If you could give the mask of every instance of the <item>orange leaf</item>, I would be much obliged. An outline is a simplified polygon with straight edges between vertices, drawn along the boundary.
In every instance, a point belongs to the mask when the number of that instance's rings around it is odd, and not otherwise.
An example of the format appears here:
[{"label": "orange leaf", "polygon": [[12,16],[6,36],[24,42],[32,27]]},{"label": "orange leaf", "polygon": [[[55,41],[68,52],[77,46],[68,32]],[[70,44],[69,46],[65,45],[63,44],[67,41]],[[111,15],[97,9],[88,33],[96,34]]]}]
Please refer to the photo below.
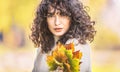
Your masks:
[{"label": "orange leaf", "polygon": [[65,46],[67,50],[72,50],[73,53],[74,49],[74,44],[72,43],[68,44],[65,45]]},{"label": "orange leaf", "polygon": [[81,59],[82,55],[82,53],[78,50],[79,51],[73,52],[73,58]]}]

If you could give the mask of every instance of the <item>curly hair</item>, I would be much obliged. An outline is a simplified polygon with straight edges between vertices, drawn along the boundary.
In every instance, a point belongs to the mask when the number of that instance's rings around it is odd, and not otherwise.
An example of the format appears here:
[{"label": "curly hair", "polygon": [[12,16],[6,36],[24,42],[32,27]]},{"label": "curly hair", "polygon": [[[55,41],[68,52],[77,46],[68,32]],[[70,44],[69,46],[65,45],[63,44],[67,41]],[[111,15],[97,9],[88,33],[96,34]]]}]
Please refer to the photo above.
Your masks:
[{"label": "curly hair", "polygon": [[[71,22],[69,30],[62,36],[60,37],[59,41],[63,44],[65,44],[68,39],[77,38],[79,42],[79,43],[84,44],[85,44],[87,40],[91,42],[93,41],[94,37],[94,36],[96,32],[94,28],[95,21],[91,21],[91,19],[82,3],[83,2],[81,2],[77,0],[42,0],[37,9],[34,21],[33,22],[31,30],[32,32],[30,36],[30,38],[33,42],[36,47],[38,47],[42,48],[42,52],[48,53],[47,52],[51,51],[51,50],[53,47],[55,42],[54,39],[53,35],[48,28],[47,22],[46,18],[47,20],[47,14],[50,8],[48,7],[52,6],[55,10],[60,10],[61,14],[64,15],[69,16],[71,18]],[[55,13],[54,11],[53,14]]]}]

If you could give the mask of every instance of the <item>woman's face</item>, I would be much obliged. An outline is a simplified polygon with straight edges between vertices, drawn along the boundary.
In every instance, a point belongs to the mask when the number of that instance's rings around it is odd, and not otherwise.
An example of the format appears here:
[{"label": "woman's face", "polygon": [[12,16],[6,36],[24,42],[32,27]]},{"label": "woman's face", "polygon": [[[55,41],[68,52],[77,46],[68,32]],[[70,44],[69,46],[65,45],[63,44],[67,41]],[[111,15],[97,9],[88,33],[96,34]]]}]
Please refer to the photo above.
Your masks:
[{"label": "woman's face", "polygon": [[55,36],[59,37],[65,34],[68,30],[70,26],[70,17],[62,15],[60,15],[60,11],[58,10],[55,11],[54,15],[51,14],[54,12],[54,9],[52,9],[48,12],[47,19],[48,27],[52,34]]}]

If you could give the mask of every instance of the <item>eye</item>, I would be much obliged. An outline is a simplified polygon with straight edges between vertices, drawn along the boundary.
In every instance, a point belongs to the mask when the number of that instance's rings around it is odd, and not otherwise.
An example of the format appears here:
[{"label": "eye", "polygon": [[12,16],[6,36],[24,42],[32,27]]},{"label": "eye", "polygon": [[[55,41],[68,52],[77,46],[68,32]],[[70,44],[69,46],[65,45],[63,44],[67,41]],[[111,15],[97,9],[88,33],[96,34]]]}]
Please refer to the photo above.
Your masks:
[{"label": "eye", "polygon": [[47,15],[47,17],[52,17],[54,15]]},{"label": "eye", "polygon": [[53,17],[53,14],[48,14],[47,17]]}]

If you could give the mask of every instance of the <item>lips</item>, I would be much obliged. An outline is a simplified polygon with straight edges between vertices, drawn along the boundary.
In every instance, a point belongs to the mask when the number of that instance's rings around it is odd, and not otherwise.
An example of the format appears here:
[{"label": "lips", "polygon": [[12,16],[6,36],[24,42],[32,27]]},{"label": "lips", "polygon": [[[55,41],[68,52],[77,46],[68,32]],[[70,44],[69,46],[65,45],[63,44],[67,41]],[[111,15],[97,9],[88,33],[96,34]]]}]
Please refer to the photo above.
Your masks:
[{"label": "lips", "polygon": [[54,30],[57,32],[61,32],[63,28],[55,28]]}]

